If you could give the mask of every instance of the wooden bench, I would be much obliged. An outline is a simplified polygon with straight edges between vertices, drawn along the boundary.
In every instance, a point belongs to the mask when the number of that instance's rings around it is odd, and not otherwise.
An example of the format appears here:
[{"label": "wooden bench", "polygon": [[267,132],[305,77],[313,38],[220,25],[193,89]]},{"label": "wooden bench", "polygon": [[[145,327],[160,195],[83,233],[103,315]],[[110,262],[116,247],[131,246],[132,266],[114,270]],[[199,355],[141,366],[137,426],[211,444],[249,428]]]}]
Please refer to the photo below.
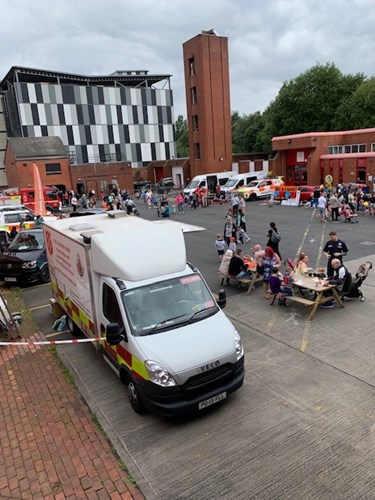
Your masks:
[{"label": "wooden bench", "polygon": [[237,279],[233,276],[229,275],[221,275],[222,277],[221,281],[220,286],[223,286],[224,282],[228,279],[234,281],[239,284],[244,285],[244,288],[247,288],[247,295],[249,295],[257,282],[262,281],[262,277],[256,272],[252,272],[252,277],[251,279],[243,278]]},{"label": "wooden bench", "polygon": [[306,306],[313,306],[315,303],[315,301],[302,297],[296,296],[292,295],[294,296],[286,296],[286,298],[288,301],[292,301],[300,303],[305,305]]}]

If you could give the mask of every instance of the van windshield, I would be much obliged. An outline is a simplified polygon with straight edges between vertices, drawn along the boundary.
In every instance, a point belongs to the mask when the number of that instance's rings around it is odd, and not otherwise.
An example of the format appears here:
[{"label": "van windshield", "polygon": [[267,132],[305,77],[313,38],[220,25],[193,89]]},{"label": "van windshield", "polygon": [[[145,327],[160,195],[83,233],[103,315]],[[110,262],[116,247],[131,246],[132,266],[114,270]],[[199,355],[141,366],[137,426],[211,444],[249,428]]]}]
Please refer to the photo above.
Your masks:
[{"label": "van windshield", "polygon": [[187,185],[186,189],[195,189],[199,186],[200,182],[199,180],[193,180]]},{"label": "van windshield", "polygon": [[199,274],[195,273],[190,275],[172,279],[129,290],[123,292],[122,298],[132,332],[134,336],[148,335],[183,326],[196,321],[200,321],[218,312],[218,308],[211,295],[205,283]]},{"label": "van windshield", "polygon": [[44,238],[42,232],[33,232],[21,231],[12,242],[9,246],[7,250],[14,252],[26,252],[36,250],[42,250],[44,247]]},{"label": "van windshield", "polygon": [[257,187],[259,183],[259,181],[250,181],[252,182],[248,183],[246,187]]},{"label": "van windshield", "polygon": [[224,186],[226,188],[231,188],[236,186],[239,181],[238,179],[229,179]]}]

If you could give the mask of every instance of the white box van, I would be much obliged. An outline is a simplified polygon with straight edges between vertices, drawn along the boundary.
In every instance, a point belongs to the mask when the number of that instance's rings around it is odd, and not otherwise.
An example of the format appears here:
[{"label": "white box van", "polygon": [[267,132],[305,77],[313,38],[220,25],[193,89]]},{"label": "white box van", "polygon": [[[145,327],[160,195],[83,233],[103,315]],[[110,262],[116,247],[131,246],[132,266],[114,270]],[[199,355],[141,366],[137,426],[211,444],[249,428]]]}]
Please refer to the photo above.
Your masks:
[{"label": "white box van", "polygon": [[[67,313],[69,327],[74,334],[82,332],[89,338],[106,337],[102,344],[104,358],[127,386],[128,397],[134,410],[140,413],[145,409],[161,415],[179,415],[201,410],[223,399],[242,386],[244,375],[244,352],[239,334],[218,305],[225,306],[225,291],[221,292],[218,302],[213,296],[200,272],[186,261],[186,250],[181,225],[172,221],[150,222],[137,217],[127,216],[124,212],[114,211],[109,214],[92,215],[83,222],[70,219],[47,221],[43,224],[53,296]],[[150,242],[158,242],[150,252]]]},{"label": "white box van", "polygon": [[217,185],[224,186],[228,180],[237,173],[233,171],[229,171],[227,172],[215,173],[198,175],[194,177],[184,190],[184,195],[191,196],[198,187],[206,187],[208,190],[208,196],[211,198],[217,194],[216,189]]},{"label": "white box van", "polygon": [[222,198],[229,199],[232,193],[237,190],[243,186],[245,186],[251,182],[257,180],[261,180],[267,178],[267,172],[263,171],[257,172],[250,172],[241,174],[237,174],[230,178],[226,183],[221,189],[220,193]]}]

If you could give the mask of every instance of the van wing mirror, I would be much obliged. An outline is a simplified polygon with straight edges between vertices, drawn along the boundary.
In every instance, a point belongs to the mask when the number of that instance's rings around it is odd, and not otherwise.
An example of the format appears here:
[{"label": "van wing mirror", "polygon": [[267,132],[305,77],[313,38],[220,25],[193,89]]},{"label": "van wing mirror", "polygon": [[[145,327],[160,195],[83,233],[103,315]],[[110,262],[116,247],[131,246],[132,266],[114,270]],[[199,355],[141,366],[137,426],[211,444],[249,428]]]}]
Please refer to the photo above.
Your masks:
[{"label": "van wing mirror", "polygon": [[110,344],[111,345],[117,345],[123,340],[127,341],[127,337],[124,328],[120,328],[119,324],[117,323],[111,323],[107,325],[106,330],[106,342]]},{"label": "van wing mirror", "polygon": [[217,303],[222,310],[226,305],[226,292],[224,289],[220,289],[219,292],[218,296]]}]

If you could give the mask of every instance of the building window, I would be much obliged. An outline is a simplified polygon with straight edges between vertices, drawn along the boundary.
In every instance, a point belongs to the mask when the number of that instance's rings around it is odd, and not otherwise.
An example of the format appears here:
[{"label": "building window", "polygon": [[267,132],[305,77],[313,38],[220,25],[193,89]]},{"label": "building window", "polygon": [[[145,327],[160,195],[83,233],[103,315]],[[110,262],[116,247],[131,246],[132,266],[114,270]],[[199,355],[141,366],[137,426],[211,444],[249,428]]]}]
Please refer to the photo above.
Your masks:
[{"label": "building window", "polygon": [[55,163],[53,164],[46,164],[45,167],[46,171],[46,175],[62,174],[61,173],[61,167],[60,163]]},{"label": "building window", "polygon": [[195,67],[195,61],[194,57],[193,57],[188,60],[189,68],[189,70],[190,76],[194,76],[196,74]]},{"label": "building window", "polygon": [[375,143],[372,143],[371,146],[371,152],[375,152]]},{"label": "building window", "polygon": [[197,132],[199,131],[198,116],[199,115],[193,115],[192,119],[193,123],[193,132]]},{"label": "building window", "polygon": [[197,104],[197,91],[196,87],[192,87],[191,90],[191,97],[192,103],[193,105]]},{"label": "building window", "polygon": [[[329,154],[356,153],[361,152],[366,152],[367,149],[366,144],[353,144],[351,145],[337,145],[331,146],[328,148],[329,152]],[[375,151],[374,147],[375,145],[375,144],[372,144],[372,151]]]},{"label": "building window", "polygon": [[200,160],[200,143],[194,143],[194,156],[196,160]]}]

